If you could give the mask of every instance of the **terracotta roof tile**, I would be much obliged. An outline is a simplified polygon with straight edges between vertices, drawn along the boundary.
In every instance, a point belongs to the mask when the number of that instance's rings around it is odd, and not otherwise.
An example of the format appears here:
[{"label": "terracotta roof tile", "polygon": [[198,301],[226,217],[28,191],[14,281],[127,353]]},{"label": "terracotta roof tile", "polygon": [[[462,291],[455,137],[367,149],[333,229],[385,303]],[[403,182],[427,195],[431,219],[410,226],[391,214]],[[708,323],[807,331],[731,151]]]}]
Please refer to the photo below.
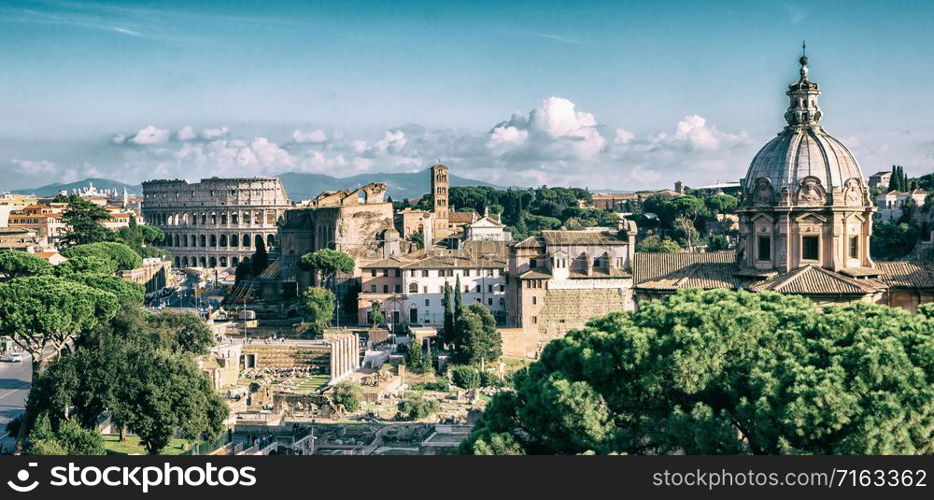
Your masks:
[{"label": "terracotta roof tile", "polygon": [[927,289],[934,288],[934,263],[927,263],[908,261],[889,261],[887,262],[877,262],[876,264],[881,273],[878,279],[890,287],[907,288],[916,288]]},{"label": "terracotta roof tile", "polygon": [[858,280],[814,265],[810,265],[795,270],[780,274],[768,280],[751,285],[747,288],[754,291],[774,291],[783,293],[807,295],[864,295],[877,292],[883,284],[874,280]]}]

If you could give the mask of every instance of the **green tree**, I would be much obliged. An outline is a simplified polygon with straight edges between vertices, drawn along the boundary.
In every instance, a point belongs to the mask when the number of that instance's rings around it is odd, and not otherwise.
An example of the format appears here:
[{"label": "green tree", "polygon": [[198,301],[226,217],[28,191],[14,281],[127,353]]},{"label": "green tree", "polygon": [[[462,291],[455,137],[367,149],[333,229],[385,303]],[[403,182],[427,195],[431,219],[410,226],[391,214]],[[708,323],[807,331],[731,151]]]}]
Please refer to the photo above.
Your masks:
[{"label": "green tree", "polygon": [[708,198],[704,201],[708,209],[715,214],[723,214],[732,213],[738,205],[738,199],[730,194],[719,193]]},{"label": "green tree", "polygon": [[[49,359],[54,358],[67,346],[74,336],[89,331],[101,322],[105,322],[116,314],[119,304],[116,295],[53,276],[37,276],[16,279],[0,285],[0,335],[8,336],[16,345],[32,356],[32,379],[36,380]],[[20,425],[18,440],[20,444],[34,416],[27,408],[23,421],[26,425]]]},{"label": "green tree", "polygon": [[62,222],[67,226],[67,231],[61,239],[61,245],[67,247],[84,244],[111,241],[115,238],[115,233],[103,225],[103,221],[110,218],[109,212],[103,207],[77,196],[71,196],[67,199],[68,207],[62,215]]},{"label": "green tree", "polygon": [[327,249],[323,249],[313,252],[307,253],[301,256],[298,262],[298,267],[304,271],[310,271],[319,275],[325,288],[333,289],[336,283],[336,279],[339,273],[351,273],[355,266],[353,258],[347,254],[336,250]]},{"label": "green tree", "polygon": [[119,386],[114,409],[115,418],[138,436],[149,454],[158,454],[176,433],[193,440],[210,439],[216,438],[222,430],[222,424],[229,411],[227,405],[214,390],[206,376],[198,369],[193,360],[187,359],[162,351],[146,353],[136,352],[131,354],[132,373]]},{"label": "green tree", "polygon": [[142,264],[142,258],[128,246],[122,243],[110,242],[99,242],[95,243],[82,244],[68,248],[62,251],[62,255],[70,259],[77,257],[96,257],[113,261],[115,263],[118,270],[127,270],[139,268]]},{"label": "green tree", "polygon": [[85,429],[70,419],[63,420],[54,428],[47,414],[39,415],[33,428],[29,435],[29,443],[25,450],[27,455],[105,455],[102,435],[95,429]]},{"label": "green tree", "polygon": [[401,417],[406,420],[418,420],[426,418],[430,415],[440,410],[440,403],[432,399],[425,399],[421,394],[417,394],[403,400],[398,405],[398,409]]},{"label": "green tree", "polygon": [[676,242],[667,238],[663,238],[656,234],[651,234],[646,237],[636,245],[636,251],[641,252],[670,253],[676,253],[681,251],[680,245]]},{"label": "green tree", "polygon": [[310,331],[315,335],[320,335],[330,323],[333,318],[335,309],[335,297],[334,293],[327,289],[315,287],[309,287],[302,293],[302,304],[308,320]]},{"label": "green tree", "polygon": [[[443,334],[442,339],[444,343],[450,343],[454,337],[454,311],[453,296],[451,286],[446,280],[443,287],[442,307],[443,309]],[[458,283],[458,288],[460,287]]]},{"label": "green tree", "polygon": [[463,309],[456,323],[457,334],[455,339],[453,356],[454,360],[460,363],[471,364],[495,362],[502,356],[502,341],[500,333],[496,328],[496,320],[486,307],[479,303],[475,303]]},{"label": "green tree", "polygon": [[126,280],[112,275],[90,274],[74,274],[65,276],[65,278],[102,291],[111,293],[116,296],[120,304],[125,304],[142,305],[145,298],[145,288],[142,284]]},{"label": "green tree", "polygon": [[464,389],[473,389],[481,387],[481,376],[479,371],[474,367],[466,365],[460,365],[452,368],[451,370],[452,380],[453,384]]},{"label": "green tree", "polygon": [[385,316],[381,310],[380,305],[378,301],[372,301],[368,313],[368,317],[371,327],[376,328],[380,325],[386,322]]},{"label": "green tree", "polygon": [[158,452],[172,435],[180,433],[195,440],[216,435],[227,412],[226,406],[214,392],[208,380],[195,364],[195,357],[207,351],[206,343],[211,341],[210,332],[198,317],[191,314],[167,313],[151,314],[137,307],[122,309],[111,321],[77,338],[71,351],[52,363],[34,380],[26,412],[49,415],[53,426],[59,426],[68,414],[83,427],[93,429],[104,411],[110,411],[114,422],[120,428],[136,432],[150,443],[149,452]]},{"label": "green tree", "polygon": [[419,374],[427,372],[432,369],[432,361],[430,355],[426,355],[420,342],[412,335],[413,338],[407,349],[405,363],[407,368],[412,371]]},{"label": "green tree", "polygon": [[904,257],[911,253],[915,247],[919,238],[918,230],[915,226],[905,223],[889,223],[876,218],[873,227],[873,232],[870,239],[870,252],[873,257],[880,260],[890,260]]},{"label": "green tree", "polygon": [[335,385],[332,397],[335,403],[343,406],[346,411],[351,412],[355,412],[360,409],[364,394],[360,384],[346,381]]},{"label": "green tree", "polygon": [[619,312],[590,321],[587,326],[547,345],[538,361],[513,376],[514,390],[495,395],[462,450],[468,453],[601,453],[662,454],[682,452],[690,454],[922,454],[934,452],[934,386],[931,379],[934,366],[929,347],[934,334],[934,306],[924,305],[916,316],[890,307],[861,303],[819,310],[804,296],[697,289],[680,291],[663,301],[644,302],[634,313]]},{"label": "green tree", "polygon": [[71,258],[55,267],[54,270],[56,274],[67,278],[72,275],[79,274],[113,275],[117,270],[117,263],[112,259],[96,255],[80,255]]},{"label": "green tree", "polygon": [[37,256],[23,251],[15,250],[2,250],[0,253],[0,274],[9,279],[27,276],[45,275],[52,273],[52,267],[48,261]]}]

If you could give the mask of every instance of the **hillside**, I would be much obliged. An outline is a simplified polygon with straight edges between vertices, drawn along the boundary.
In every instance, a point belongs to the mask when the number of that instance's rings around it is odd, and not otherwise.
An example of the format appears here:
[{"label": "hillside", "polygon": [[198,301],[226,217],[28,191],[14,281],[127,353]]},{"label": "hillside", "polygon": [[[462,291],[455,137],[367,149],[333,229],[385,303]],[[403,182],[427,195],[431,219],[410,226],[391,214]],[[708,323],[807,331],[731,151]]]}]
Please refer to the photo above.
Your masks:
[{"label": "hillside", "polygon": [[[278,175],[290,199],[296,201],[312,198],[323,191],[358,187],[374,182],[383,182],[389,186],[388,193],[393,199],[418,198],[430,191],[430,177],[427,170],[411,173],[369,173],[346,177],[337,177],[321,174],[288,172]],[[125,186],[129,193],[137,195],[142,193],[141,185],[131,185],[107,179],[91,178],[69,183],[55,183],[31,189],[20,189],[13,192],[23,194],[34,194],[38,196],[53,196],[64,190],[86,187],[90,181],[97,189],[116,189],[121,192]],[[497,187],[492,184],[450,175],[450,186],[484,186]]]}]

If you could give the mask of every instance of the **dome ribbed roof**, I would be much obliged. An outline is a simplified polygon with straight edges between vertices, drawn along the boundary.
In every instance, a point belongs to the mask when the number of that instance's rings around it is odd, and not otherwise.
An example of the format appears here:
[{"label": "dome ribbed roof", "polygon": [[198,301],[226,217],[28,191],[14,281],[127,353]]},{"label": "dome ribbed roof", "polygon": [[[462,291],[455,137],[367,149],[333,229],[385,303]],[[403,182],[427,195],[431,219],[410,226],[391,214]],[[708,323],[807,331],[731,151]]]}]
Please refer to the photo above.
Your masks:
[{"label": "dome ribbed roof", "polygon": [[861,185],[865,184],[861,171],[854,156],[842,143],[819,128],[793,128],[789,127],[762,148],[752,160],[744,181],[746,191],[751,193],[755,188],[757,179],[767,178],[777,193],[786,187],[793,192],[805,177],[816,177],[826,191],[830,191],[834,188],[843,188],[846,181],[853,178],[858,179]]}]

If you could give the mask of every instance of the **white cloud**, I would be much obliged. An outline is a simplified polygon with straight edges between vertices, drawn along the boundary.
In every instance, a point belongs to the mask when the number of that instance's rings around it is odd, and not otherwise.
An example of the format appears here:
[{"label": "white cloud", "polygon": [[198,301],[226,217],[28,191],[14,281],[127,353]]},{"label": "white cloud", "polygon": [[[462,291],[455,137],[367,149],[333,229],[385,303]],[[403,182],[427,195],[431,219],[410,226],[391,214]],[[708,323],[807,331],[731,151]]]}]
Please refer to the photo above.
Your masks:
[{"label": "white cloud", "polygon": [[635,134],[622,128],[616,130],[616,136],[614,140],[614,144],[619,145],[623,145],[627,144],[631,142],[635,139]]},{"label": "white cloud", "polygon": [[229,128],[225,126],[218,128],[207,128],[202,131],[201,137],[205,140],[213,140],[225,137],[229,134]]},{"label": "white cloud", "polygon": [[345,132],[288,128],[284,136],[239,134],[227,127],[207,128],[197,134],[191,126],[173,132],[150,125],[136,133],[114,137],[108,170],[121,172],[120,178],[135,181],[156,177],[176,177],[192,179],[214,176],[274,175],[285,171],[313,172],[341,176],[367,172],[409,172],[422,170],[436,161],[443,161],[458,175],[508,186],[546,184],[622,190],[660,187],[680,178],[690,185],[740,177],[753,152],[745,132],[724,132],[699,115],[687,115],[665,132],[650,134],[600,122],[599,117],[563,97],[549,97],[527,112],[519,112],[483,131],[430,128],[412,124],[387,129],[371,135],[356,135]]},{"label": "white cloud", "polygon": [[603,150],[606,141],[599,131],[597,121],[593,114],[577,110],[573,101],[559,97],[549,97],[543,101],[541,105],[527,113],[516,113],[508,120],[495,125],[488,134],[487,146],[497,154],[546,160],[563,159],[591,159]]},{"label": "white cloud", "polygon": [[184,141],[189,141],[198,137],[192,126],[186,126],[179,130],[176,135],[177,140]]},{"label": "white cloud", "polygon": [[[149,125],[129,137],[123,138],[122,142],[126,142],[137,145],[149,145],[164,144],[169,140],[170,132],[168,129],[161,129],[151,125]],[[118,139],[115,137],[114,142]],[[120,138],[124,136],[116,136]]]},{"label": "white cloud", "polygon": [[299,144],[319,144],[327,141],[327,135],[324,130],[319,129],[309,132],[303,132],[297,129],[295,129],[292,134],[292,142]]}]

